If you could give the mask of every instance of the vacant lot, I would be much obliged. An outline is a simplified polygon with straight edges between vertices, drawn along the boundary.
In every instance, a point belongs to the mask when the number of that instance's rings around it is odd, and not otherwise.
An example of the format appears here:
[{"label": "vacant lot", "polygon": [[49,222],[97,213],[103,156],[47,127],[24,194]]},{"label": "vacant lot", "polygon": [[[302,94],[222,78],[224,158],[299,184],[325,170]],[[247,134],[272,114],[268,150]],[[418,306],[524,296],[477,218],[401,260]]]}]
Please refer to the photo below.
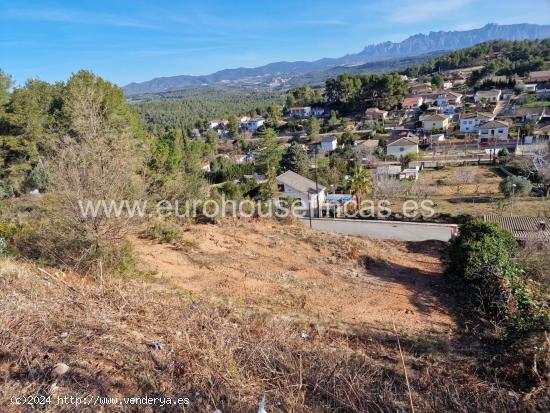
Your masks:
[{"label": "vacant lot", "polygon": [[428,198],[433,200],[435,204],[434,210],[438,213],[444,213],[454,215],[468,214],[475,216],[481,216],[491,214],[503,214],[507,215],[513,212],[515,215],[532,216],[550,216],[550,203],[547,199],[531,197],[514,197],[513,206],[510,198],[505,198],[498,187],[503,178],[497,173],[497,168],[486,166],[462,166],[439,170],[433,169],[427,169],[421,172],[420,177],[416,185],[422,192],[426,193]]},{"label": "vacant lot", "polygon": [[439,170],[431,169],[425,170],[420,174],[419,183],[421,185],[429,187],[429,193],[434,196],[448,196],[455,195],[468,196],[493,195],[500,194],[499,185],[502,179],[496,172],[495,168],[482,166],[464,166],[462,167],[455,167]]},{"label": "vacant lot", "polygon": [[[161,244],[153,240],[133,239],[140,258],[156,274],[144,273],[142,266],[124,276],[105,274],[94,280],[72,273],[0,257],[0,412],[43,411],[47,413],[92,412],[255,412],[265,394],[269,413],[366,412],[411,412],[403,365],[407,367],[413,405],[418,412],[543,412],[544,396],[523,381],[521,358],[499,357],[470,333],[471,326],[452,304],[459,291],[446,295],[441,278],[440,245],[431,243],[412,244],[380,242],[313,232],[299,226],[237,221],[217,225],[191,225],[177,242]],[[125,397],[145,397],[189,398],[189,406],[137,406],[122,403]],[[12,396],[38,396],[51,400],[47,405],[23,408],[10,402]],[[82,404],[98,397],[119,399],[117,406]],[[81,398],[81,405],[58,403],[65,397]],[[401,354],[395,335],[400,334]]]},{"label": "vacant lot", "polygon": [[376,241],[306,230],[302,225],[281,226],[267,221],[245,221],[237,220],[218,225],[195,225],[187,228],[184,234],[184,246],[180,248],[147,240],[135,239],[135,247],[142,263],[161,279],[181,289],[227,301],[234,305],[258,308],[271,313],[334,326],[368,325],[389,330],[393,321],[402,329],[448,331],[454,324],[448,313],[449,299],[440,290],[442,266],[440,260],[442,242],[408,243]]}]

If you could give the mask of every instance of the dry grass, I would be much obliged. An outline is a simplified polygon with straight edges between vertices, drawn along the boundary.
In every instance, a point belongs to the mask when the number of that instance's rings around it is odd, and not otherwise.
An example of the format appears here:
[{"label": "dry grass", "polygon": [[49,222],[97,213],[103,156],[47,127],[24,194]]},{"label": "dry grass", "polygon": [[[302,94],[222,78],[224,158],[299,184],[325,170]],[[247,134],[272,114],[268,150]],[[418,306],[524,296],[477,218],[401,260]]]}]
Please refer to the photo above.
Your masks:
[{"label": "dry grass", "polygon": [[[401,363],[394,336],[361,329],[354,336],[327,332],[320,334],[315,327],[262,317],[257,312],[240,310],[198,299],[163,285],[106,277],[99,282],[92,282],[72,274],[41,269],[4,258],[0,263],[0,403],[2,413],[21,411],[21,407],[9,405],[10,396],[51,395],[54,404],[46,407],[44,412],[139,412],[213,412],[216,408],[223,412],[254,412],[262,395],[267,394],[267,412],[399,412],[410,411]],[[413,399],[418,412],[501,412],[536,411],[534,400],[525,400],[504,383],[498,383],[478,375],[478,362],[471,347],[462,343],[455,345],[452,337],[438,336],[423,342],[419,337],[402,337],[404,361],[409,370]],[[55,404],[59,395],[125,397],[146,395],[155,396],[188,397],[192,400],[188,408],[150,408],[123,406],[98,408],[91,406],[59,406]],[[69,365],[70,371],[56,380],[51,375],[52,367],[59,361]],[[156,342],[161,343],[161,350],[152,350],[149,345]],[[301,331],[307,331],[309,338],[302,339]]]}]

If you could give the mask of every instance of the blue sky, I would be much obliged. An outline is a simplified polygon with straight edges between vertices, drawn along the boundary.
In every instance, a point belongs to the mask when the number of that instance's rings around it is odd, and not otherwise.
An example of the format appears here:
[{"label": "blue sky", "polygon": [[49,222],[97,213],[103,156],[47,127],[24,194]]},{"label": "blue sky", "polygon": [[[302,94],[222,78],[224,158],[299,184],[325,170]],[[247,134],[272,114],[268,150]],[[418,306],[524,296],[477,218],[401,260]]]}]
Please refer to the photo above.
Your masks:
[{"label": "blue sky", "polygon": [[19,85],[29,78],[39,78],[49,81],[64,80],[73,72],[83,68],[91,70],[105,78],[121,85],[134,81],[144,81],[154,77],[184,74],[207,74],[225,68],[257,66],[278,60],[311,60],[323,57],[335,57],[360,51],[365,45],[389,40],[399,41],[414,33],[441,30],[462,30],[479,27],[490,22],[502,24],[519,23],[547,23],[550,15],[550,0],[422,0],[342,0],[338,1],[310,0],[243,1],[203,0],[186,1],[176,0],[128,0],[14,1],[0,0],[0,67],[12,75]]}]

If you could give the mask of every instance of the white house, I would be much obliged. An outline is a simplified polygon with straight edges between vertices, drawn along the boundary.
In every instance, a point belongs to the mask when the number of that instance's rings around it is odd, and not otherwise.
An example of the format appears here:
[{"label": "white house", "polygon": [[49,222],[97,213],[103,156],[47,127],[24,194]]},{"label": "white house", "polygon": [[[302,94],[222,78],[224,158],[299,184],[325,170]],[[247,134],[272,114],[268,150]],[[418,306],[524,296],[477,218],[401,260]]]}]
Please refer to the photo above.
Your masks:
[{"label": "white house", "polygon": [[436,129],[442,130],[446,130],[449,126],[449,119],[446,115],[438,114],[432,114],[434,115],[429,115],[422,118],[422,126],[424,130],[429,131]]},{"label": "white house", "polygon": [[446,91],[448,92],[439,93],[435,96],[435,100],[434,100],[437,106],[457,105],[461,103],[462,95],[462,94],[457,93],[450,91]]},{"label": "white house", "polygon": [[243,123],[243,128],[253,133],[261,126],[264,125],[264,124],[266,120],[262,117],[258,117],[251,120],[249,120]]},{"label": "white house", "polygon": [[399,157],[405,155],[409,153],[418,153],[419,151],[418,145],[419,141],[417,137],[413,136],[409,136],[405,137],[402,137],[391,143],[387,144],[386,151],[387,155],[391,155]]},{"label": "white house", "polygon": [[301,207],[308,211],[313,211],[324,203],[326,198],[325,187],[321,185],[316,185],[315,182],[292,171],[286,171],[286,172],[276,177],[278,192],[277,198],[280,203],[286,200],[299,200]]},{"label": "white house", "polygon": [[479,130],[479,125],[490,121],[494,120],[494,115],[490,113],[469,113],[460,115],[460,132],[467,133],[477,133]]},{"label": "white house", "polygon": [[493,90],[483,91],[479,91],[475,93],[474,99],[475,103],[479,103],[483,101],[491,103],[496,103],[501,99],[502,91],[497,89],[491,89]]},{"label": "white house", "polygon": [[487,138],[496,137],[500,139],[508,139],[509,126],[507,123],[500,121],[493,120],[483,124],[479,126],[479,138]]},{"label": "white house", "polygon": [[423,97],[419,96],[415,97],[409,97],[404,99],[402,103],[402,108],[405,109],[417,110],[422,104],[424,101]]},{"label": "white house", "polygon": [[443,83],[443,87],[445,90],[450,89],[453,87],[453,82],[449,81],[447,81]]},{"label": "white house", "polygon": [[296,118],[304,118],[312,116],[312,108],[309,106],[292,106],[294,107],[289,107],[288,110],[290,116]]},{"label": "white house", "polygon": [[219,126],[221,121],[216,119],[217,120],[212,120],[208,122],[208,128],[211,129],[215,129]]},{"label": "white house", "polygon": [[336,150],[337,146],[337,138],[334,136],[331,136],[323,138],[320,144],[321,149],[323,149],[329,152]]},{"label": "white house", "polygon": [[401,179],[412,180],[418,180],[419,176],[419,166],[414,166],[416,167],[407,168],[403,169],[400,174],[399,177],[400,181]]}]

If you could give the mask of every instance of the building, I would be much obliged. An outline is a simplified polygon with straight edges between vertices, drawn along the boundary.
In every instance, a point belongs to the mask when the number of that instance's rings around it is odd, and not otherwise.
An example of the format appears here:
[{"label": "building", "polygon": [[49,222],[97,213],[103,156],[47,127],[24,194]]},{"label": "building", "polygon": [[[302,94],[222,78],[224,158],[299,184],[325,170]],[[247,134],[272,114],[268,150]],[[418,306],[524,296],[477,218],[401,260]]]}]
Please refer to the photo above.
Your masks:
[{"label": "building", "polygon": [[479,130],[479,125],[494,120],[494,115],[490,113],[468,113],[460,115],[460,132],[465,133],[477,133]]},{"label": "building", "polygon": [[488,216],[484,216],[484,221],[497,223],[504,229],[510,231],[519,242],[533,242],[550,243],[550,219],[533,217],[511,216],[490,215]]},{"label": "building", "polygon": [[461,103],[461,100],[463,95],[455,92],[449,91],[445,92],[436,94],[434,101],[436,104],[438,106],[457,105]]},{"label": "building", "polygon": [[388,112],[380,109],[378,108],[368,108],[365,112],[364,118],[368,120],[372,120],[381,121],[385,120],[387,118]]},{"label": "building", "polygon": [[242,124],[242,127],[247,130],[253,133],[257,131],[258,128],[264,124],[266,120],[264,118],[258,117],[247,121]]},{"label": "building", "polygon": [[443,89],[448,90],[446,89],[451,89],[453,86],[453,82],[451,81],[447,81],[443,83]]},{"label": "building", "polygon": [[402,169],[400,165],[380,165],[382,166],[377,166],[375,172],[375,176],[380,177],[386,177],[394,179],[398,179],[400,178],[401,170]]},{"label": "building", "polygon": [[525,122],[533,122],[537,123],[546,118],[550,118],[550,110],[543,107],[536,108],[520,108],[516,109],[512,112],[511,117],[518,121]]},{"label": "building", "polygon": [[418,143],[419,143],[418,137],[414,136],[407,136],[398,139],[391,143],[387,144],[386,151],[387,155],[391,155],[399,157],[411,153],[419,153]]},{"label": "building", "polygon": [[539,127],[534,131],[534,135],[536,136],[538,141],[545,140],[550,140],[550,125],[546,125],[546,126]]},{"label": "building", "polygon": [[414,166],[416,167],[407,168],[403,169],[400,174],[399,177],[400,180],[418,180],[419,176],[419,166]]},{"label": "building", "polygon": [[337,140],[336,136],[330,136],[322,139],[320,143],[320,148],[329,152],[336,150],[337,146]]},{"label": "building", "polygon": [[546,82],[550,81],[550,70],[544,70],[542,71],[536,71],[530,72],[530,73],[527,80],[534,83]]},{"label": "building", "polygon": [[321,185],[316,185],[315,182],[292,171],[287,171],[276,178],[278,191],[277,197],[279,202],[291,200],[299,200],[300,206],[307,211],[313,211],[324,203],[326,198],[325,187]]},{"label": "building", "polygon": [[422,118],[422,126],[424,130],[429,131],[436,129],[439,130],[446,130],[449,126],[449,119],[447,116],[440,114],[432,114],[434,115],[429,115]]},{"label": "building", "polygon": [[296,118],[302,118],[311,117],[312,115],[312,108],[309,106],[296,106],[292,107],[289,107],[288,110],[290,116]]},{"label": "building", "polygon": [[487,138],[496,137],[500,139],[508,139],[509,126],[507,123],[500,121],[494,120],[485,123],[479,126],[479,138]]},{"label": "building", "polygon": [[474,100],[476,103],[485,102],[492,103],[496,103],[500,100],[502,95],[502,91],[497,89],[491,89],[493,90],[483,91],[477,91],[475,95],[474,96]]},{"label": "building", "polygon": [[432,92],[432,87],[430,84],[424,83],[418,83],[410,86],[410,91],[412,94],[423,93],[428,93]]},{"label": "building", "polygon": [[218,128],[218,126],[220,126],[221,121],[216,119],[208,122],[208,129],[213,129],[211,130]]},{"label": "building", "polygon": [[402,108],[405,109],[415,110],[419,109],[422,104],[425,100],[421,97],[408,97],[410,98],[405,98],[402,103]]}]

